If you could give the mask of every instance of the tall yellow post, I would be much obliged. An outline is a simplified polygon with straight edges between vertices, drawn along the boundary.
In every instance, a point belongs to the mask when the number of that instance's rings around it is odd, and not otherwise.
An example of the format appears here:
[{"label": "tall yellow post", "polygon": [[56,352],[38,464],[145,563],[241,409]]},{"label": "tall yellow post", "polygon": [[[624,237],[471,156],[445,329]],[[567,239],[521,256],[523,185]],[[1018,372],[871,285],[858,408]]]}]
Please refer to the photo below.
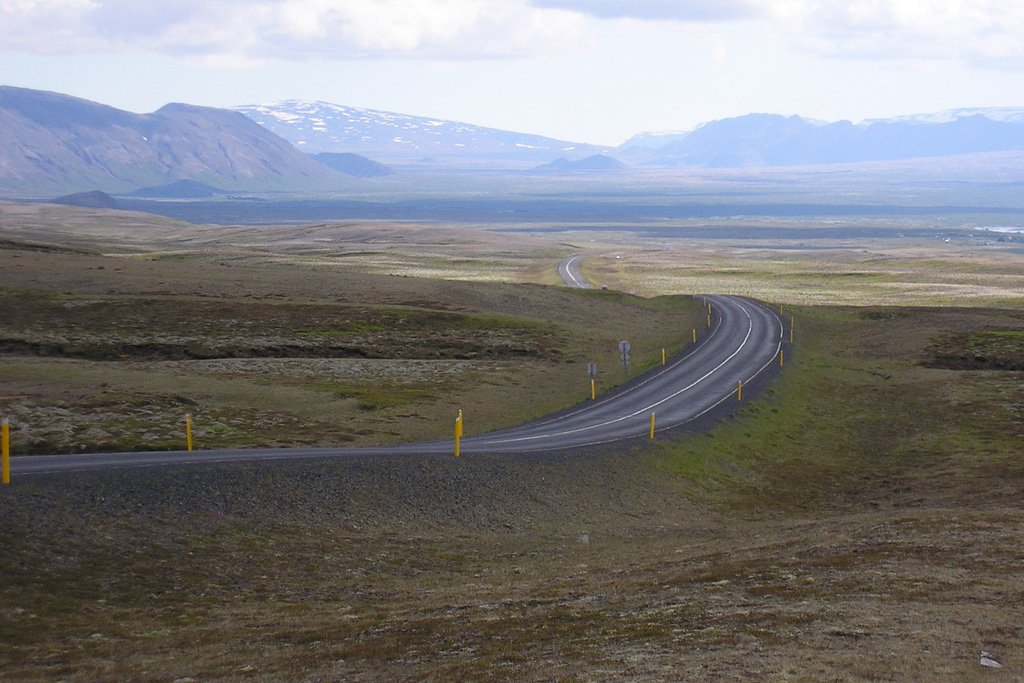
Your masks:
[{"label": "tall yellow post", "polygon": [[455,424],[455,448],[454,453],[455,457],[460,457],[460,444],[463,433],[463,413],[460,408]]},{"label": "tall yellow post", "polygon": [[738,401],[742,401],[742,381],[738,381],[737,399]]},{"label": "tall yellow post", "polygon": [[10,432],[9,420],[4,419],[2,423],[2,436],[0,436],[2,455],[2,483],[6,485],[10,483]]},{"label": "tall yellow post", "polygon": [[650,425],[650,439],[654,441],[655,435],[655,413],[652,412],[651,416]]},{"label": "tall yellow post", "polygon": [[591,400],[595,400],[596,398],[596,391],[595,380],[591,378]]},{"label": "tall yellow post", "polygon": [[789,340],[792,345],[793,342],[793,336],[794,332],[795,318],[791,318],[791,323],[790,327]]},{"label": "tall yellow post", "polygon": [[192,424],[190,415],[186,415],[186,431],[187,449],[189,452],[193,451],[193,445]]},{"label": "tall yellow post", "polygon": [[707,324],[710,329],[711,326],[711,318],[710,313],[707,317]]},{"label": "tall yellow post", "polygon": [[780,349],[780,366],[781,368],[784,364],[784,350]]},{"label": "tall yellow post", "polygon": [[666,351],[663,347],[662,352],[662,365],[666,365]]},{"label": "tall yellow post", "polygon": [[697,335],[696,330],[694,327],[692,336],[693,340],[693,343],[695,343],[697,339]]}]

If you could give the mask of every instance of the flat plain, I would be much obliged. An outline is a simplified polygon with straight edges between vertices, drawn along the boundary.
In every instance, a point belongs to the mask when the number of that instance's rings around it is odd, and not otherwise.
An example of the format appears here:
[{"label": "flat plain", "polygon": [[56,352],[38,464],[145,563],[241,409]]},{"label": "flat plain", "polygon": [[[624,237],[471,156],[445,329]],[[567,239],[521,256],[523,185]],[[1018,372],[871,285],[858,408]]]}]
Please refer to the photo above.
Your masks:
[{"label": "flat plain", "polygon": [[[15,453],[181,447],[183,415],[193,415],[199,447],[363,444],[447,435],[454,409],[464,407],[475,430],[519,421],[583,398],[586,363],[596,359],[609,386],[617,375],[615,342],[629,337],[642,365],[684,345],[700,314],[688,294],[714,291],[755,296],[781,306],[795,321],[793,353],[776,384],[705,435],[681,435],[649,445],[546,456],[321,459],[302,463],[185,468],[16,482],[0,491],[0,657],[7,680],[354,680],[1024,680],[1024,462],[1024,321],[1019,242],[938,227],[901,237],[828,239],[808,220],[791,224],[808,238],[639,239],[619,226],[539,235],[375,222],[268,228],[198,226],[125,214],[0,204],[5,249],[0,250],[3,410],[13,423]],[[585,252],[584,275],[610,289],[575,293],[552,284],[559,258]],[[1002,663],[1001,670],[979,665],[983,650]]]}]

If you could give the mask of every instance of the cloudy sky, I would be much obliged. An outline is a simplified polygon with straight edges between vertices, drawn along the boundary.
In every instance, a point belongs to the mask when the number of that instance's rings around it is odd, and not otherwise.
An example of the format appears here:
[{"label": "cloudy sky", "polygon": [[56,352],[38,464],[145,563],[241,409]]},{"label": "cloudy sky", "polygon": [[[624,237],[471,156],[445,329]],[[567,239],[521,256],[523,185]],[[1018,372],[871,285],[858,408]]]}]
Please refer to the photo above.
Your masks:
[{"label": "cloudy sky", "polygon": [[0,0],[0,84],[63,92],[141,113],[174,101],[226,107],[288,99],[306,99],[434,117],[599,144],[616,144],[641,131],[687,130],[704,121],[757,112],[796,114],[829,121],[879,118],[965,107],[1024,106],[1024,0]]}]

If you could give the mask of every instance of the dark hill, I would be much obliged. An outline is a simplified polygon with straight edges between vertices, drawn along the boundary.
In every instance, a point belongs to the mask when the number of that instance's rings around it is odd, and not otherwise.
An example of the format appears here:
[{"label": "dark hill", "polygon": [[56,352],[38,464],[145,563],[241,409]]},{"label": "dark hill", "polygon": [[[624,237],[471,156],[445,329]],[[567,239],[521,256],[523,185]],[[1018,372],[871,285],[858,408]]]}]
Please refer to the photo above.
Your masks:
[{"label": "dark hill", "polygon": [[319,184],[344,183],[343,177],[319,163],[243,115],[233,111],[171,103],[153,114],[138,115],[70,96],[11,87],[0,88],[0,188],[38,196],[60,191],[93,188],[116,193],[144,186],[158,186],[186,178],[236,190],[253,189],[282,189]]},{"label": "dark hill", "polygon": [[536,171],[551,173],[585,173],[623,171],[627,168],[622,162],[603,154],[597,154],[580,160],[572,161],[564,158],[560,158],[550,163],[537,167]]},{"label": "dark hill", "polygon": [[101,191],[96,190],[66,195],[50,200],[49,203],[87,208],[102,209],[119,209],[120,207],[117,201],[109,195]]},{"label": "dark hill", "polygon": [[364,178],[381,177],[393,174],[393,170],[388,166],[361,155],[352,153],[334,153],[326,152],[313,155],[314,160],[344,174],[356,177]]}]

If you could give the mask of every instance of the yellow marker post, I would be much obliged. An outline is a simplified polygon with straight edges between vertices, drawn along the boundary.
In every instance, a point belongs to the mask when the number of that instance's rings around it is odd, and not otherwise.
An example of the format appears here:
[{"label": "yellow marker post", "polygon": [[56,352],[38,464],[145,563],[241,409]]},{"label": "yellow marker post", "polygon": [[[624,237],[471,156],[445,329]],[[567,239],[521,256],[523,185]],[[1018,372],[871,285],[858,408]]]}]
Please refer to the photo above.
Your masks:
[{"label": "yellow marker post", "polygon": [[595,380],[591,378],[591,400],[595,400],[596,398],[596,391]]},{"label": "yellow marker post", "polygon": [[190,415],[186,415],[186,431],[187,449],[189,452],[193,451],[193,445],[192,424]]},{"label": "yellow marker post", "polygon": [[693,343],[696,343],[697,337],[696,329],[694,327],[693,332]]},{"label": "yellow marker post", "polygon": [[455,448],[454,453],[455,457],[460,457],[460,444],[463,433],[463,411],[460,409],[455,422]]},{"label": "yellow marker post", "polygon": [[651,416],[650,425],[650,439],[654,441],[655,435],[655,413],[652,412]]},{"label": "yellow marker post", "polygon": [[790,327],[789,340],[792,345],[793,342],[793,336],[794,332],[795,318],[791,318],[791,323]]},{"label": "yellow marker post", "polygon": [[784,350],[780,349],[779,355],[780,357],[780,367],[783,367],[784,363]]},{"label": "yellow marker post", "polygon": [[2,484],[10,484],[10,431],[9,420],[4,419],[2,423],[2,436],[0,436],[2,455]]},{"label": "yellow marker post", "polygon": [[662,352],[662,365],[666,365],[666,351],[663,347]]},{"label": "yellow marker post", "polygon": [[738,381],[737,399],[738,401],[742,401],[742,381]]},{"label": "yellow marker post", "polygon": [[711,326],[711,318],[710,313],[707,317],[707,324],[710,329]]}]

